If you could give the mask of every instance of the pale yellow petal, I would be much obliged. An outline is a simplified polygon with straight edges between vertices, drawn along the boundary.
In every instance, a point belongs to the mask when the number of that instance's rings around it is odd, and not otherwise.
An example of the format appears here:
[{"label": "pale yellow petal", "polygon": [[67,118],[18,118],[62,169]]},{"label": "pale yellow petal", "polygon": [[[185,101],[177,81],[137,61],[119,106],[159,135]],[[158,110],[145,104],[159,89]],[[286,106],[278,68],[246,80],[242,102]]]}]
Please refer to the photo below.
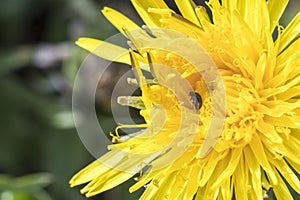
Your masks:
[{"label": "pale yellow petal", "polygon": [[130,64],[130,60],[128,50],[119,46],[103,41],[95,39],[89,38],[81,38],[75,43],[79,46],[87,50],[95,55],[108,60],[119,62],[127,64]]}]

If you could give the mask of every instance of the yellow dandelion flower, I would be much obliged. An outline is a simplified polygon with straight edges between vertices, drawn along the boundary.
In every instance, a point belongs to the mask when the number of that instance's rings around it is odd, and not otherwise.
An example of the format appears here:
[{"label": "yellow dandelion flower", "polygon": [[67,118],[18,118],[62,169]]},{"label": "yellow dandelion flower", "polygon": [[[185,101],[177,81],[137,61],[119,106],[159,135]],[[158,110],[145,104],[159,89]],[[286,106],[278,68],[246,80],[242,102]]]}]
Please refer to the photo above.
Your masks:
[{"label": "yellow dandelion flower", "polygon": [[[141,97],[119,97],[119,103],[141,109],[140,114],[144,117],[146,124],[133,126],[125,125],[118,127],[112,139],[118,143],[109,146],[110,151],[75,175],[70,182],[71,186],[89,183],[80,191],[89,197],[110,189],[135,176],[137,181],[128,191],[133,192],[144,186],[147,186],[140,199],[233,199],[264,199],[267,191],[272,187],[277,199],[293,199],[286,183],[300,195],[300,181],[296,174],[300,172],[300,16],[299,12],[285,29],[279,25],[279,20],[289,0],[250,0],[246,1],[228,0],[210,0],[206,3],[212,14],[211,19],[203,6],[197,6],[190,0],[175,0],[182,16],[175,13],[161,0],[132,0],[133,5],[147,26],[140,27],[120,13],[110,8],[105,8],[101,11],[129,40],[130,50],[99,40],[82,38],[77,41],[78,45],[103,58],[132,65],[135,78],[128,81],[140,86],[142,93]],[[118,128],[145,127],[141,131],[128,137],[118,136]],[[154,79],[146,79],[143,70],[150,71]],[[277,31],[276,39],[272,38],[273,31]],[[105,47],[105,51],[97,49],[98,46]]]}]

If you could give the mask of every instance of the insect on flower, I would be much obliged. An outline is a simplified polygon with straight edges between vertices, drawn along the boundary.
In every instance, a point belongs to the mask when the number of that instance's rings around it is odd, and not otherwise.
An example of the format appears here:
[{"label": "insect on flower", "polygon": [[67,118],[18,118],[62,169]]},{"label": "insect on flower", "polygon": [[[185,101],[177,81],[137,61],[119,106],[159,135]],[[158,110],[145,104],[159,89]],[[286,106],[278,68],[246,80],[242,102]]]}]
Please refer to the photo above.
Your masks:
[{"label": "insect on flower", "polygon": [[196,110],[199,110],[201,108],[202,104],[202,99],[200,95],[200,94],[191,91],[189,94],[194,105]]}]

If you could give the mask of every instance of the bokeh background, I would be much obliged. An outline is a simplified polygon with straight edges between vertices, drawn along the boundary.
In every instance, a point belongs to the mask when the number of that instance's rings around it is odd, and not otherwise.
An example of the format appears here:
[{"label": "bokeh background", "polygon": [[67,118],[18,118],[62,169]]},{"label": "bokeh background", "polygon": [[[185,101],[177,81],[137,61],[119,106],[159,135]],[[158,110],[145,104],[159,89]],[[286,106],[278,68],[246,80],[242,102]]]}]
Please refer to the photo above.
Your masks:
[{"label": "bokeh background", "polygon": [[[75,76],[80,65],[88,53],[75,45],[76,39],[83,36],[104,39],[119,32],[104,18],[100,11],[105,6],[112,7],[122,12],[141,25],[141,21],[128,0],[0,0],[0,112],[0,200],[82,200],[86,198],[79,193],[80,186],[70,190],[68,183],[69,179],[80,169],[94,160],[82,144],[78,136],[73,122],[71,106],[72,100],[72,87]],[[111,118],[111,114],[109,110],[110,102],[110,94],[114,83],[124,70],[130,67],[116,64],[108,72],[109,82],[102,83],[101,90],[97,96],[97,111],[102,114],[102,119],[108,119],[102,124],[108,132],[114,130],[115,123]],[[99,195],[90,199],[138,199],[142,190],[130,195],[127,188],[134,183],[133,179],[114,189]],[[288,9],[281,22],[285,25],[299,10],[300,0],[291,0]],[[171,1],[166,1],[175,10],[177,9]],[[199,4],[204,1],[195,1]]]}]

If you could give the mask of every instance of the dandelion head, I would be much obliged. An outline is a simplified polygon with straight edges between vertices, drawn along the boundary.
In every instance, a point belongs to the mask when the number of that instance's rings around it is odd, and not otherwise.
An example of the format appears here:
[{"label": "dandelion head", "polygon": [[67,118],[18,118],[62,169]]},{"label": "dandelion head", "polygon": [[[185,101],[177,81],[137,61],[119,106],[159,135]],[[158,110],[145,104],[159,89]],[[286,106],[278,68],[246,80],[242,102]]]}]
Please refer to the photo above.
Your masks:
[{"label": "dandelion head", "polygon": [[[292,188],[300,195],[300,182],[297,176],[300,172],[300,40],[300,17],[299,12],[287,27],[283,28],[278,22],[288,1],[262,0],[237,1],[225,0],[209,0],[206,7],[197,6],[190,0],[175,1],[182,15],[175,13],[161,0],[132,0],[133,5],[146,24],[140,27],[119,12],[105,7],[102,12],[112,23],[121,32],[127,37],[129,50],[98,40],[83,38],[78,40],[77,44],[101,57],[131,65],[135,78],[128,78],[128,83],[138,85],[142,92],[141,96],[122,96],[117,99],[120,104],[134,107],[140,110],[140,114],[145,120],[145,124],[135,125],[120,125],[112,136],[115,143],[109,146],[109,152],[76,174],[70,181],[71,186],[89,183],[80,191],[89,197],[110,189],[133,177],[138,181],[128,191],[133,192],[144,186],[146,188],[140,199],[233,199],[264,199],[271,188],[278,199],[293,199],[288,187]],[[119,136],[118,129],[138,127],[142,130],[127,136]],[[105,47],[108,51],[96,51],[98,45]],[[151,77],[146,78],[145,71],[151,72]],[[122,55],[114,59],[115,54]],[[210,10],[211,18],[206,10]]]}]

